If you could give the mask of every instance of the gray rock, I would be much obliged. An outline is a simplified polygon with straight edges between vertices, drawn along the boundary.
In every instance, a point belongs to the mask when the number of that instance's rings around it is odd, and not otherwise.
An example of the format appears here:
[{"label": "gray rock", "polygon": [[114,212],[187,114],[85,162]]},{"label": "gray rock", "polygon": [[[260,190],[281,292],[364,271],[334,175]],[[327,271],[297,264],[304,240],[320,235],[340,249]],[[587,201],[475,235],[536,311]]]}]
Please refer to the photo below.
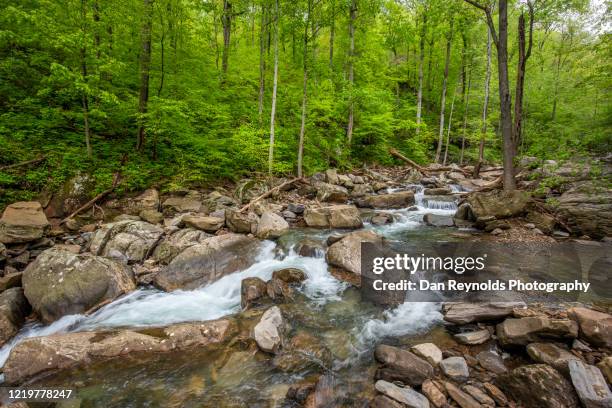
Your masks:
[{"label": "gray rock", "polygon": [[230,231],[237,233],[256,233],[257,227],[259,221],[259,217],[253,212],[243,213],[230,209],[225,211],[226,217],[226,223]]},{"label": "gray rock", "polygon": [[486,393],[480,389],[472,385],[462,385],[462,389],[480,403],[484,405],[484,406],[493,407],[495,406],[495,401],[490,397]]},{"label": "gray rock", "polygon": [[497,218],[506,218],[516,216],[524,212],[529,201],[529,195],[521,191],[517,190],[509,192],[501,190],[496,190],[489,192],[478,192],[472,193],[468,196],[467,201],[470,205],[472,212],[476,218],[488,216],[493,216]]},{"label": "gray rock", "polygon": [[135,289],[135,285],[131,270],[125,265],[112,259],[88,254],[77,254],[61,249],[52,248],[43,252],[24,271],[22,281],[26,298],[45,323],[50,323],[65,315],[83,313],[102,303],[110,301]]},{"label": "gray rock", "polygon": [[304,212],[304,220],[307,226],[315,228],[335,228],[350,229],[361,228],[363,224],[360,215],[359,211],[354,205],[332,205],[334,206],[307,208]]},{"label": "gray rock", "polygon": [[292,221],[296,219],[297,217],[298,216],[294,213],[288,210],[286,210],[282,212],[283,219],[284,218],[288,220],[292,220]]},{"label": "gray rock", "polygon": [[24,323],[31,310],[30,306],[24,295],[23,289],[15,287],[6,290],[0,293],[0,347],[17,334]]},{"label": "gray rock", "polygon": [[526,348],[529,355],[535,362],[548,364],[559,371],[565,374],[569,374],[569,361],[579,359],[577,356],[562,348],[551,343],[531,343]]},{"label": "gray rock", "polygon": [[248,309],[262,302],[267,296],[267,288],[266,283],[261,279],[257,277],[250,277],[242,280],[241,285],[241,306],[243,310]]},{"label": "gray rock", "polygon": [[225,223],[225,219],[220,217],[207,216],[201,215],[189,215],[182,218],[183,223],[188,227],[194,228],[200,230],[211,233],[213,233],[217,231],[223,227]]},{"label": "gray rock", "polygon": [[441,215],[428,213],[423,216],[423,220],[426,224],[430,226],[441,227],[450,227],[454,226],[454,222],[452,216]]},{"label": "gray rock", "polygon": [[612,348],[612,315],[581,307],[575,307],[568,310],[568,317],[579,324],[580,332],[580,336],[595,346]]},{"label": "gray rock", "polygon": [[261,218],[258,225],[256,234],[258,238],[263,239],[274,239],[280,237],[284,233],[289,230],[289,224],[280,216],[270,211],[269,211],[262,214]]},{"label": "gray rock", "polygon": [[568,362],[570,376],[575,389],[582,403],[585,408],[607,408],[612,407],[612,394],[600,370],[595,366],[586,364],[578,360],[572,360]]},{"label": "gray rock", "polygon": [[139,215],[140,218],[145,221],[152,224],[159,224],[163,222],[163,214],[160,212],[156,210],[149,209],[145,209],[140,212]]},{"label": "gray rock", "polygon": [[496,374],[502,374],[507,372],[503,359],[496,353],[492,351],[482,351],[476,355],[476,359],[483,368]]},{"label": "gray rock", "polygon": [[462,382],[466,381],[469,377],[469,369],[466,360],[462,357],[450,357],[445,359],[440,362],[440,367],[443,373],[448,377],[453,380],[458,382]]},{"label": "gray rock", "polygon": [[91,239],[89,249],[93,254],[102,256],[115,258],[127,262],[140,262],[147,258],[163,234],[163,229],[159,226],[142,221],[133,221],[127,220],[103,225],[101,228],[95,231]]},{"label": "gray rock", "polygon": [[520,345],[525,346],[529,343],[536,342],[548,339],[565,340],[570,340],[576,338],[578,334],[578,325],[573,320],[559,319],[555,319],[544,317],[525,317],[518,319],[509,318],[496,326],[496,333],[499,341],[502,346],[507,346]]},{"label": "gray rock", "polygon": [[368,184],[356,184],[351,192],[351,197],[354,198],[358,198],[363,197],[374,192],[373,188]]},{"label": "gray rock", "polygon": [[411,347],[411,351],[418,356],[425,359],[434,366],[437,366],[441,362],[443,357],[442,352],[435,344],[431,343],[423,343]]},{"label": "gray rock", "polygon": [[0,243],[9,244],[30,242],[41,238],[50,227],[50,225],[45,215],[39,202],[17,202],[7,206],[0,220]]},{"label": "gray rock", "polygon": [[472,396],[462,390],[453,384],[449,382],[445,382],[444,385],[450,397],[462,408],[482,408],[479,402],[475,400]]},{"label": "gray rock", "polygon": [[344,187],[338,186],[333,184],[325,183],[316,183],[315,187],[317,190],[317,199],[322,202],[330,202],[345,203],[348,199],[348,190]]},{"label": "gray rock", "polygon": [[460,302],[458,303],[448,303],[444,305],[444,320],[457,324],[464,324],[500,320],[512,314],[515,308],[525,308],[524,302],[501,302],[479,303],[466,303]]},{"label": "gray rock", "polygon": [[384,365],[376,372],[376,378],[388,381],[401,381],[412,386],[419,386],[427,379],[433,377],[434,373],[433,367],[425,360],[406,350],[403,350],[396,347],[385,345],[378,345],[375,350],[375,359]]},{"label": "gray rock", "polygon": [[426,397],[409,387],[400,387],[392,383],[382,380],[378,380],[375,384],[376,390],[392,399],[401,403],[410,408],[429,408],[430,404]]},{"label": "gray rock", "polygon": [[563,193],[559,198],[559,203],[557,210],[559,215],[572,230],[577,235],[587,235],[593,238],[600,239],[608,236],[612,236],[612,190],[608,188],[601,188],[591,181],[578,183],[569,190]]},{"label": "gray rock", "polygon": [[396,208],[404,208],[414,204],[415,203],[414,192],[410,191],[404,191],[392,193],[366,196],[365,198],[354,200],[358,207],[387,209]]},{"label": "gray rock", "polygon": [[201,196],[198,194],[189,194],[182,197],[171,197],[166,199],[162,204],[163,213],[168,216],[174,215],[178,213],[189,212],[200,212],[203,208],[201,200]]},{"label": "gray rock", "polygon": [[346,235],[341,239],[330,246],[325,257],[330,265],[336,266],[353,273],[359,275],[361,274],[361,242],[370,242],[376,244],[382,244],[383,238],[372,231],[357,231]]},{"label": "gray rock", "polygon": [[196,244],[201,243],[205,240],[211,237],[211,235],[203,231],[190,228],[182,228],[174,231],[165,236],[155,248],[152,256],[155,261],[166,266],[176,256],[187,248]]},{"label": "gray rock", "polygon": [[296,203],[289,203],[287,207],[287,209],[295,214],[299,215],[303,214],[305,210],[305,206],[304,204]]},{"label": "gray rock", "polygon": [[339,184],[339,179],[338,174],[336,169],[330,168],[332,169],[327,169],[325,172],[325,179],[328,183],[333,184]]},{"label": "gray rock", "polygon": [[457,334],[454,336],[456,340],[463,344],[468,345],[475,345],[482,344],[488,341],[491,337],[489,330],[485,329],[475,331],[467,332]]},{"label": "gray rock", "polygon": [[282,338],[284,322],[280,309],[276,306],[273,306],[263,314],[258,324],[254,327],[253,336],[259,348],[263,351],[271,353],[277,353],[280,349],[282,345]]},{"label": "gray rock", "polygon": [[214,282],[224,276],[234,272],[246,269],[255,263],[256,254],[260,247],[260,243],[256,238],[230,233],[209,238],[200,243],[188,247],[179,254],[164,268],[154,277],[154,284],[164,290],[169,291],[180,289],[194,289]]}]

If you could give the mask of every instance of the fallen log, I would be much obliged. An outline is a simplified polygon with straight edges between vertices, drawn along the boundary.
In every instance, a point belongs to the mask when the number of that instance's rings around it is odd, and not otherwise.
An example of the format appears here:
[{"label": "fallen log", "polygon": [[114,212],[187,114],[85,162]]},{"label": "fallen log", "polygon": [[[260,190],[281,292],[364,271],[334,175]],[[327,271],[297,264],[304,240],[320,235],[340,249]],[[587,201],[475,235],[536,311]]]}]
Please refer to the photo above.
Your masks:
[{"label": "fallen log", "polygon": [[276,191],[280,191],[283,188],[293,184],[298,181],[304,181],[304,178],[299,177],[284,182],[255,198],[245,205],[238,212],[243,212],[250,208],[254,204],[259,201],[268,197],[275,193]]},{"label": "fallen log", "polygon": [[427,174],[429,170],[419,165],[410,159],[401,154],[400,152],[393,148],[389,148],[389,153],[393,156],[405,162],[409,165],[414,168],[418,171],[424,174]]},{"label": "fallen log", "polygon": [[0,167],[0,171],[2,171],[10,169],[29,165],[38,163],[44,161],[46,158],[46,156],[42,156],[35,159],[22,162],[9,165],[7,165]]}]

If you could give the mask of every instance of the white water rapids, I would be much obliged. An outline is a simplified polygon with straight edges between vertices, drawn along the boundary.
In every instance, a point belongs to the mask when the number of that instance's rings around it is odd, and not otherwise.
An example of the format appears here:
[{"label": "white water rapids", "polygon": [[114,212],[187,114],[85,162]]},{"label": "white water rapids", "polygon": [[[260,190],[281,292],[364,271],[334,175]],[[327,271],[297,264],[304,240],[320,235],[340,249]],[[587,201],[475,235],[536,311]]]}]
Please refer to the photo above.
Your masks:
[{"label": "white water rapids", "polygon": [[[39,336],[45,336],[57,333],[87,331],[114,328],[137,328],[163,326],[180,322],[213,320],[239,311],[241,281],[249,276],[269,280],[274,270],[293,267],[303,270],[307,277],[301,290],[314,303],[323,303],[340,300],[341,293],[349,286],[335,279],[329,272],[325,259],[300,256],[291,251],[280,260],[275,257],[275,242],[265,241],[262,249],[256,259],[256,263],[246,270],[229,275],[209,285],[196,290],[167,292],[151,289],[139,289],[105,306],[91,315],[68,315],[47,326],[37,323],[29,323],[12,339],[0,349],[0,366],[4,365],[12,348],[24,339]],[[441,321],[438,304],[429,303],[405,303],[385,312],[383,317],[373,317],[363,324],[357,336],[358,343],[368,344],[386,336],[401,335],[420,332]],[[421,228],[423,215],[428,212],[443,215],[452,215],[456,208],[455,202],[445,202],[448,206],[442,209],[440,205],[425,201],[421,189],[416,194],[417,211],[410,211],[406,209],[386,211],[393,214],[397,221],[392,224],[381,226],[365,225],[383,235]]]}]

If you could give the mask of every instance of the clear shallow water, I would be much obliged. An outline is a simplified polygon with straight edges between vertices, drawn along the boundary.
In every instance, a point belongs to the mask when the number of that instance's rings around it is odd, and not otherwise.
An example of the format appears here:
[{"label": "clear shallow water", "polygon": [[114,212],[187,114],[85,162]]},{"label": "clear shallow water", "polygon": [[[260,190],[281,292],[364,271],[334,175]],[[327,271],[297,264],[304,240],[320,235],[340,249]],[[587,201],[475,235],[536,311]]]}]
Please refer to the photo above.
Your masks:
[{"label": "clear shallow water", "polygon": [[[137,290],[106,306],[89,316],[80,315],[66,316],[50,325],[30,324],[21,331],[17,337],[0,349],[0,365],[4,364],[13,346],[25,338],[56,333],[123,328],[157,327],[180,322],[210,320],[233,314],[240,310],[240,285],[243,278],[256,276],[268,281],[275,270],[291,267],[302,269],[308,277],[300,290],[306,297],[292,305],[289,318],[294,330],[304,330],[318,337],[333,354],[333,364],[329,369],[330,383],[345,400],[336,402],[350,406],[363,398],[368,400],[373,377],[372,346],[384,339],[405,336],[423,336],[442,322],[438,304],[408,302],[391,309],[385,310],[361,300],[360,292],[337,280],[329,273],[324,257],[305,257],[297,255],[292,249],[295,244],[305,239],[324,241],[333,231],[304,229],[291,231],[283,240],[283,251],[275,242],[267,241],[253,266],[243,271],[227,276],[208,286],[192,291],[163,292],[152,288]],[[273,367],[268,356],[248,350],[234,352],[190,350],[184,352],[130,359],[118,359],[65,372],[43,380],[45,384],[56,385],[77,383],[84,407],[197,406],[274,406],[274,401],[285,395],[288,385],[309,376],[309,370],[285,374]],[[428,227],[421,221],[425,213],[453,215],[455,202],[446,202],[447,207],[425,200],[421,188],[407,186],[416,190],[416,209],[386,210],[396,218],[393,224],[378,226],[366,224],[365,228],[374,230],[391,240],[448,240],[450,229]]]}]

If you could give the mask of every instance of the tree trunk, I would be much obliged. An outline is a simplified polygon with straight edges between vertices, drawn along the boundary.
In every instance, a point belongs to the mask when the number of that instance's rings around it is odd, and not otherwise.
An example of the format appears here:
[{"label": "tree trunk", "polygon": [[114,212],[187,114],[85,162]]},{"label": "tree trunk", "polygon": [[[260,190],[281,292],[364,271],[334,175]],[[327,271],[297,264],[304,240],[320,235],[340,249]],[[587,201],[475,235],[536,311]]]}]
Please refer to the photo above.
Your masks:
[{"label": "tree trunk", "polygon": [[265,88],[265,28],[267,24],[265,4],[262,4],[261,15],[260,40],[259,70],[259,89],[258,110],[260,121],[263,113],[264,102]]},{"label": "tree trunk", "polygon": [[[86,56],[87,58],[86,45],[86,33],[87,5],[86,0],[81,0],[82,28],[83,43],[80,52],[82,81],[86,84],[88,82],[87,63]],[[83,89],[82,94],[82,104],[84,127],[85,140],[86,146],[87,156],[90,160],[92,158],[91,135],[89,120],[89,102],[87,93]]]},{"label": "tree trunk", "polygon": [[418,134],[420,130],[421,119],[422,115],[422,108],[423,86],[423,70],[425,50],[425,37],[426,33],[427,13],[428,12],[424,11],[419,44],[419,55],[418,78],[417,105],[416,122],[416,133]]},{"label": "tree trunk", "polygon": [[164,20],[162,15],[160,15],[160,24],[161,28],[160,45],[160,82],[157,93],[157,96],[160,97],[163,89],[165,77],[165,40],[166,32]]},{"label": "tree trunk", "polygon": [[303,37],[303,90],[301,114],[301,122],[298,145],[297,172],[297,177],[301,178],[303,175],[303,153],[305,133],[307,105],[307,92],[308,70],[308,31],[311,15],[312,0],[308,0],[308,13],[306,19]]},{"label": "tree trunk", "polygon": [[522,135],[523,104],[524,94],[524,87],[526,68],[526,64],[531,54],[532,43],[533,17],[532,3],[528,2],[529,14],[529,41],[526,49],[525,24],[524,12],[520,14],[518,24],[518,50],[519,54],[518,61],[515,98],[514,113],[514,127],[513,131],[515,152],[517,154],[516,150],[521,143]]},{"label": "tree trunk", "polygon": [[479,175],[480,169],[484,160],[484,150],[487,131],[487,118],[490,88],[491,68],[492,39],[490,28],[487,28],[487,58],[485,78],[484,95],[481,137],[479,147],[479,158],[474,170],[473,177],[478,179]]},{"label": "tree trunk", "polygon": [[469,68],[467,72],[468,79],[467,82],[467,89],[465,94],[464,107],[464,115],[462,137],[460,159],[460,165],[463,165],[464,161],[465,143],[467,127],[468,116],[469,110],[469,98],[471,86],[471,68]]},{"label": "tree trunk", "polygon": [[223,42],[222,65],[222,69],[223,75],[227,74],[228,66],[229,52],[231,32],[232,8],[231,4],[228,0],[224,0],[223,5],[222,23],[223,27]]},{"label": "tree trunk", "polygon": [[454,89],[451,105],[451,109],[449,115],[449,117],[447,133],[445,149],[443,161],[443,165],[446,165],[450,140],[450,134],[452,123],[452,118],[454,110],[455,98],[456,98],[457,88]]},{"label": "tree trunk", "polygon": [[335,0],[331,0],[331,25],[330,29],[329,50],[329,67],[330,71],[333,71],[333,58],[334,52],[335,30]]},{"label": "tree trunk", "polygon": [[274,41],[274,64],[273,87],[271,109],[269,155],[269,174],[272,175],[275,137],[275,121],[276,105],[277,93],[278,71],[278,62],[279,58],[278,45],[278,36],[279,14],[279,0],[275,0],[275,10]]},{"label": "tree trunk", "polygon": [[356,4],[356,0],[351,0],[349,22],[349,70],[348,74],[350,95],[349,96],[349,112],[347,128],[347,139],[349,146],[351,145],[353,132],[354,118],[354,102],[353,98],[354,78],[354,52],[355,48],[354,33],[355,28],[354,25],[356,18],[357,7]]},{"label": "tree trunk", "polygon": [[445,109],[447,86],[448,76],[450,63],[451,49],[452,40],[453,32],[453,24],[454,20],[451,16],[450,26],[450,30],[447,38],[446,47],[445,67],[443,80],[440,113],[440,120],[439,131],[438,144],[436,152],[435,161],[437,164],[440,161],[441,151],[443,143],[444,123],[445,117]]},{"label": "tree trunk", "polygon": [[557,109],[558,93],[560,76],[561,60],[561,49],[562,45],[559,45],[559,49],[557,57],[555,75],[554,86],[553,101],[553,105],[551,115],[551,121],[555,122]]},{"label": "tree trunk", "polygon": [[144,0],[144,12],[141,37],[142,48],[140,56],[140,83],[139,106],[140,123],[138,131],[137,146],[137,150],[142,151],[145,145],[145,120],[143,116],[147,113],[147,108],[149,96],[149,83],[151,56],[151,34],[153,7],[153,0]]}]

